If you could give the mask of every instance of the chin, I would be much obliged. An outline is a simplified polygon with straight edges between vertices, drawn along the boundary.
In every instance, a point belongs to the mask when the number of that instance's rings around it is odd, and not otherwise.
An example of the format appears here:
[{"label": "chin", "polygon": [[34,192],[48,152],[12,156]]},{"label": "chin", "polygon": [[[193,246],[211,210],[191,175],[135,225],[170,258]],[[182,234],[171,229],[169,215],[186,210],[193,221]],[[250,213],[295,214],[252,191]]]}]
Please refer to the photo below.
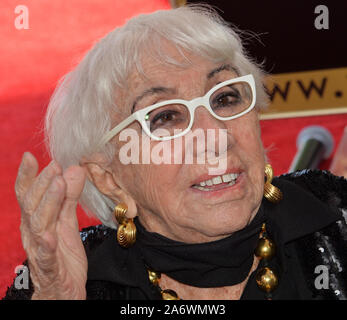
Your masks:
[{"label": "chin", "polygon": [[246,227],[251,221],[255,215],[255,214],[248,205],[247,208],[232,208],[217,212],[213,212],[213,208],[208,210],[208,214],[212,213],[212,215],[199,218],[200,223],[194,226],[195,231],[211,239],[210,241],[217,240],[225,237]]}]

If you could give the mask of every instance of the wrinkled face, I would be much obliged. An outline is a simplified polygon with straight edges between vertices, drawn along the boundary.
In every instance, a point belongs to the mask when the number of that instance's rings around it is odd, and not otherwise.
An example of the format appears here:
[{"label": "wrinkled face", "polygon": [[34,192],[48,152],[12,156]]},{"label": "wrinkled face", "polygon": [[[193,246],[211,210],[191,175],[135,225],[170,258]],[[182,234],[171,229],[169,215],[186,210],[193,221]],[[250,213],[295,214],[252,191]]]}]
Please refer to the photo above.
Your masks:
[{"label": "wrinkled face", "polygon": [[[156,232],[172,239],[189,243],[207,242],[220,239],[245,227],[255,215],[262,201],[264,181],[264,152],[260,136],[260,130],[257,111],[254,109],[242,117],[227,121],[222,121],[215,118],[205,108],[199,107],[195,111],[195,117],[192,131],[199,128],[207,133],[207,129],[223,130],[227,133],[225,141],[226,145],[224,156],[228,177],[209,175],[210,169],[213,165],[208,162],[188,164],[185,160],[186,155],[184,148],[186,136],[182,137],[182,149],[174,148],[173,140],[164,142],[150,141],[149,149],[153,151],[159,144],[167,144],[173,158],[179,149],[182,154],[182,163],[173,162],[157,164],[153,163],[145,164],[137,163],[123,164],[117,155],[112,166],[115,178],[120,187],[127,192],[136,203],[137,213],[141,222],[148,231]],[[214,63],[196,55],[184,53],[193,64],[183,67],[161,63],[151,56],[145,56],[142,63],[145,76],[134,71],[129,80],[128,89],[119,92],[121,108],[123,119],[114,119],[114,125],[126,118],[133,112],[162,101],[173,99],[191,100],[204,95],[217,84],[238,76],[235,71],[224,63]],[[174,47],[168,46],[168,53],[180,62],[184,60]],[[135,121],[128,127],[136,131],[140,138],[144,134],[139,123]],[[119,133],[112,141],[120,152],[126,142],[119,141]],[[237,178],[235,184],[223,181],[229,178]],[[198,149],[196,146],[193,150],[194,159],[198,158]],[[207,143],[204,152],[209,152],[210,147]],[[207,185],[211,179],[218,184]],[[140,142],[139,153],[144,151]],[[149,90],[160,87],[164,90]],[[216,132],[216,145],[219,136]]]}]

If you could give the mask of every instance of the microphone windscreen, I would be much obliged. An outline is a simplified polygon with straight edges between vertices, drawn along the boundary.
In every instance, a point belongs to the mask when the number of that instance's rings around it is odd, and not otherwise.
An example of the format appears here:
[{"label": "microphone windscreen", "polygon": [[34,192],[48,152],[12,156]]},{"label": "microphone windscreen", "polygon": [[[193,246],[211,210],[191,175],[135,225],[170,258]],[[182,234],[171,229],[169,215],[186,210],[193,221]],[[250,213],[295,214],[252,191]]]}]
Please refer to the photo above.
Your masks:
[{"label": "microphone windscreen", "polygon": [[321,126],[311,126],[304,128],[299,134],[297,140],[297,147],[299,151],[305,144],[308,140],[312,139],[320,141],[323,145],[324,147],[324,151],[323,158],[326,159],[330,156],[334,148],[334,140],[331,134],[328,130]]}]

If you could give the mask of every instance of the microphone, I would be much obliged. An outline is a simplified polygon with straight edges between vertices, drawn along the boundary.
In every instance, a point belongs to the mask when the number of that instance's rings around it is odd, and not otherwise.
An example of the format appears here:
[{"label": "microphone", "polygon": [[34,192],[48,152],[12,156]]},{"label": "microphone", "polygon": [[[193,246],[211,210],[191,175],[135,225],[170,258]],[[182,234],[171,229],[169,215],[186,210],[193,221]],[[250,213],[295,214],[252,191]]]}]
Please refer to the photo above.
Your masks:
[{"label": "microphone", "polygon": [[317,169],[322,159],[327,159],[331,154],[333,150],[334,146],[334,140],[330,132],[326,129],[320,126],[310,126],[303,129],[299,134],[296,142],[298,150],[293,160],[288,173],[299,170],[308,169]]}]

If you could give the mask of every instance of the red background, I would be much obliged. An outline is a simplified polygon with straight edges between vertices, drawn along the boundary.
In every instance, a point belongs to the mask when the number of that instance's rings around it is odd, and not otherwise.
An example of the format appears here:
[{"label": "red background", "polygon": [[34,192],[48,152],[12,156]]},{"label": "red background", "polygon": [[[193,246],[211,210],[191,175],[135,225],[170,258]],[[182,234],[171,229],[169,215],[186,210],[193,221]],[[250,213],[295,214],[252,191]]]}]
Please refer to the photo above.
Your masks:
[{"label": "red background", "polygon": [[[4,295],[6,288],[13,280],[15,267],[23,262],[25,254],[22,248],[19,230],[20,212],[14,193],[14,185],[18,168],[23,152],[30,151],[36,156],[42,169],[50,161],[43,144],[42,124],[47,104],[59,78],[74,67],[93,43],[115,27],[122,24],[130,17],[142,12],[149,12],[157,9],[170,7],[168,0],[130,0],[124,1],[102,0],[71,0],[53,1],[39,0],[23,1],[19,3],[27,6],[29,10],[29,30],[16,30],[14,23],[16,16],[14,10],[19,1],[1,0],[0,7],[0,135],[0,186],[1,202],[0,245],[0,298]],[[264,146],[269,149],[268,154],[276,175],[286,172],[296,152],[296,138],[299,131],[307,125],[322,125],[332,132],[337,146],[347,121],[347,115],[337,115],[261,121]],[[81,228],[98,222],[88,217],[79,208],[78,215]],[[322,169],[328,169],[333,155],[321,164]]]}]

